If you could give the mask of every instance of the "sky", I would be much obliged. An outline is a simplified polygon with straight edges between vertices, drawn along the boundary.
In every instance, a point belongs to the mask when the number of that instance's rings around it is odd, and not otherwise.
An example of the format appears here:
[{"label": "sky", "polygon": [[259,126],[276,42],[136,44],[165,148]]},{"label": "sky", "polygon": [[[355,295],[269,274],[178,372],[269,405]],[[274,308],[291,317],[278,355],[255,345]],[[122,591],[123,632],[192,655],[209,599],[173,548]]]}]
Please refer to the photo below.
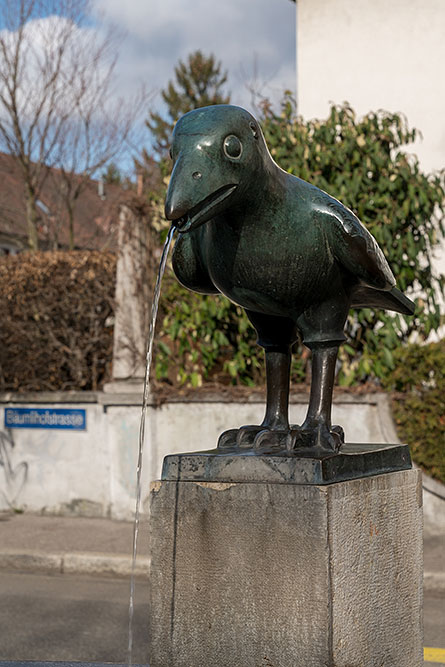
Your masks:
[{"label": "sky", "polygon": [[93,0],[95,22],[98,30],[108,20],[125,32],[121,42],[116,70],[120,90],[131,94],[141,80],[149,90],[159,94],[152,99],[154,107],[161,108],[160,91],[174,75],[174,67],[180,59],[185,60],[190,52],[200,49],[205,54],[214,53],[229,73],[228,88],[232,94],[231,102],[252,108],[251,94],[247,87],[252,84],[262,94],[278,102],[284,89],[295,90],[296,68],[296,5],[288,0]]},{"label": "sky", "polygon": [[[296,91],[296,4],[290,0],[88,0],[91,13],[76,28],[77,39],[84,40],[85,54],[89,53],[87,45],[92,43],[99,45],[108,33],[110,26],[116,29],[118,36],[115,49],[116,60],[111,99],[106,99],[106,106],[110,111],[116,103],[123,110],[122,98],[136,109],[139,120],[133,123],[138,138],[132,144],[133,155],[145,146],[149,151],[152,138],[144,122],[150,111],[165,112],[165,107],[160,93],[174,77],[174,69],[179,60],[186,61],[189,54],[199,49],[206,55],[214,54],[229,77],[223,93],[231,92],[231,102],[245,107],[255,114],[255,102],[266,96],[277,107],[285,89]],[[28,82],[24,87],[22,117],[29,115],[26,104],[32,105],[38,94],[38,78],[33,73],[44,50],[57,48],[58,25],[62,33],[71,5],[70,0],[36,0],[36,7],[25,29],[31,48],[22,52],[27,53],[24,79]],[[6,15],[2,9],[0,13],[0,31],[9,40],[15,34],[16,24],[3,22]],[[136,101],[138,91],[143,84],[148,95],[140,111]],[[125,171],[134,169],[131,154],[126,151],[125,163],[117,163]],[[70,104],[69,99],[61,98],[60,104]],[[103,73],[108,70],[104,62]]]}]

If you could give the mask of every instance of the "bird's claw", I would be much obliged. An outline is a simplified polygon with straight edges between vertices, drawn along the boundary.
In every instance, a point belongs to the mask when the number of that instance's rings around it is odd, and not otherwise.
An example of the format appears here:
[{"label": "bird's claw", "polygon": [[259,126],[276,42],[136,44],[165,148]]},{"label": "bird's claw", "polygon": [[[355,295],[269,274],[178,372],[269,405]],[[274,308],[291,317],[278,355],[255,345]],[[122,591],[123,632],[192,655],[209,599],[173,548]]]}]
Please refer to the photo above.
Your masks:
[{"label": "bird's claw", "polygon": [[277,453],[286,449],[288,440],[290,434],[290,430],[272,430],[263,428],[256,436],[254,440],[253,447],[256,453]]},{"label": "bird's claw", "polygon": [[243,426],[238,429],[231,429],[224,432],[219,436],[217,447],[223,449],[251,450],[255,453],[259,453],[266,449],[269,450],[282,450],[286,448],[287,441],[290,431],[288,430],[275,430],[262,425],[248,425]]},{"label": "bird's claw", "polygon": [[220,434],[217,444],[217,448],[222,450],[227,449],[233,449],[236,445],[236,435],[239,429],[229,429]]},{"label": "bird's claw", "polygon": [[321,423],[313,426],[309,426],[303,425],[298,427],[292,427],[288,443],[288,448],[294,455],[317,458],[322,458],[337,454],[344,442],[344,432],[341,426],[335,425],[329,428],[326,424]]},{"label": "bird's claw", "polygon": [[252,425],[246,425],[248,426],[243,426],[238,429],[231,429],[223,432],[219,437],[217,445],[218,449],[248,449],[252,447],[256,435],[264,427]]}]

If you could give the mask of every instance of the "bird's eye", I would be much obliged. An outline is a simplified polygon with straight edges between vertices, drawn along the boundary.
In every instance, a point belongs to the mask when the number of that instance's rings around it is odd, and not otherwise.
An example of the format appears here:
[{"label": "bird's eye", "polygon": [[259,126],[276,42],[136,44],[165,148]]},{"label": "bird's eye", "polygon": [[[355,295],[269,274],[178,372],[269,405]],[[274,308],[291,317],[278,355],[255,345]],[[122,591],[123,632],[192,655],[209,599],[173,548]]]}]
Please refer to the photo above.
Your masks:
[{"label": "bird's eye", "polygon": [[223,145],[223,149],[226,156],[233,159],[237,159],[240,158],[243,150],[242,142],[234,135],[228,135],[224,140]]}]

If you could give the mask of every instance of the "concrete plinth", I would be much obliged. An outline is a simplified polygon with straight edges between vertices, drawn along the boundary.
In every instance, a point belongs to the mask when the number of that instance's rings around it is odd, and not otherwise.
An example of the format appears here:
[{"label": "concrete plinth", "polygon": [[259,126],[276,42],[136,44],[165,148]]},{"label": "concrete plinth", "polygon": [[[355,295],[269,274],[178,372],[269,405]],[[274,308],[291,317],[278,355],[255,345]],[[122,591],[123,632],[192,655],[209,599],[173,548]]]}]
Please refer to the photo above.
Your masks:
[{"label": "concrete plinth", "polygon": [[421,483],[419,471],[406,470],[322,486],[274,483],[229,483],[166,481],[153,483],[151,493],[150,544],[151,558],[150,591],[150,667],[400,667],[420,667],[423,663],[422,638],[422,535]]}]

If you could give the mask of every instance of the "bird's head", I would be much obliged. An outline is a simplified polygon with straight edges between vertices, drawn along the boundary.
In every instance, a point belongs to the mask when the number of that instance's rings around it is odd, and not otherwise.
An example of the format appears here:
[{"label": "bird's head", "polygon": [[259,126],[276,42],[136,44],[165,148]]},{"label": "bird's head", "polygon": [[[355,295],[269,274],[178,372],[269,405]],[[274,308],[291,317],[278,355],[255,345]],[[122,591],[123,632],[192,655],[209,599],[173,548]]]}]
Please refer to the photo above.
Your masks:
[{"label": "bird's head", "polygon": [[245,192],[259,185],[258,178],[262,168],[270,157],[260,128],[254,117],[244,109],[230,105],[215,105],[194,110],[184,115],[176,124],[170,153],[174,164],[165,204],[165,214],[167,219],[173,221],[181,232],[189,231],[208,221],[228,208],[237,205]]}]

